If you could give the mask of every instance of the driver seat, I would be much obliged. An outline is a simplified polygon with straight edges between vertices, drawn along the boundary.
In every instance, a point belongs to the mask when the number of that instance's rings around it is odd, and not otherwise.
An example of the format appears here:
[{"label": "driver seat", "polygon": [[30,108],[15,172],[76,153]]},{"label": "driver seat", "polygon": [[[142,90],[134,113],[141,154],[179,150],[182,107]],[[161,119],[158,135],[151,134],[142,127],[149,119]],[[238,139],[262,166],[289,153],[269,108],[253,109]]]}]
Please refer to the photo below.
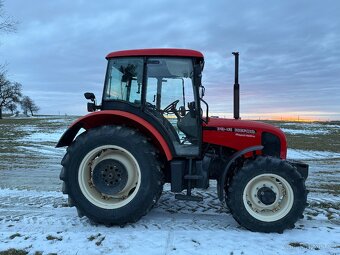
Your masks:
[{"label": "driver seat", "polygon": [[198,129],[197,124],[196,118],[192,117],[190,112],[188,112],[183,118],[179,119],[177,123],[177,128],[178,126],[179,130],[183,132],[192,143],[193,140],[197,140]]}]

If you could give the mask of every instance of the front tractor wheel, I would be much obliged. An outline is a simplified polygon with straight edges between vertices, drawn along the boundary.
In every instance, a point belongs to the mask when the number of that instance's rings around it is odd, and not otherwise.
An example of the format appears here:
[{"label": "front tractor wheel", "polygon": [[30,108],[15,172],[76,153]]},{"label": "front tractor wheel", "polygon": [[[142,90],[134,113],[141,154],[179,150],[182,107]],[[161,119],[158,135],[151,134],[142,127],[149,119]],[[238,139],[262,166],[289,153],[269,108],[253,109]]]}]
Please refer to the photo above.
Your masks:
[{"label": "front tractor wheel", "polygon": [[146,138],[134,130],[126,127],[116,126],[105,126],[92,129],[78,136],[69,148],[62,162],[63,167],[60,177],[63,181],[63,191],[68,194],[70,200],[77,208],[80,215],[84,215],[96,222],[110,225],[115,224],[122,225],[129,222],[135,222],[149,211],[157,200],[162,190],[162,172],[153,146],[147,142]]},{"label": "front tractor wheel", "polygon": [[306,205],[307,193],[303,179],[293,166],[286,162],[276,158],[264,157],[259,157],[252,161],[248,161],[235,175],[232,179],[227,192],[226,202],[230,209],[233,216],[238,223],[251,231],[266,232],[282,232],[287,228],[293,228],[296,221],[301,218]]}]

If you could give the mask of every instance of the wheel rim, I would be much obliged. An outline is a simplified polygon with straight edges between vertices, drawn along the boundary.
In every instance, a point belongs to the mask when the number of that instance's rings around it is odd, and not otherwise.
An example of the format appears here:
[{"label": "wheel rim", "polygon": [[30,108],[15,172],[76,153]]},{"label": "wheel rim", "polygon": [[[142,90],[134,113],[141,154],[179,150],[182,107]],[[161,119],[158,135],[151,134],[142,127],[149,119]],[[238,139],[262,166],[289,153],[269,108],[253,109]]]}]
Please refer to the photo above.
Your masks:
[{"label": "wheel rim", "polygon": [[[140,187],[141,179],[141,174],[139,164],[133,155],[122,147],[111,145],[106,145],[94,149],[87,154],[83,159],[80,165],[78,173],[78,183],[83,194],[89,202],[101,208],[108,209],[116,209],[122,207],[130,202],[136,195]],[[115,194],[107,194],[101,193],[94,183],[93,178],[93,171],[99,163],[108,160],[118,162],[126,168],[127,176],[127,180],[124,180],[124,186]]]},{"label": "wheel rim", "polygon": [[291,209],[293,205],[294,198],[294,194],[290,184],[282,177],[278,175],[274,174],[263,174],[255,177],[250,180],[247,184],[244,190],[243,195],[243,202],[246,209],[253,217],[261,221],[267,222],[271,222],[276,221],[281,219],[288,214]]}]

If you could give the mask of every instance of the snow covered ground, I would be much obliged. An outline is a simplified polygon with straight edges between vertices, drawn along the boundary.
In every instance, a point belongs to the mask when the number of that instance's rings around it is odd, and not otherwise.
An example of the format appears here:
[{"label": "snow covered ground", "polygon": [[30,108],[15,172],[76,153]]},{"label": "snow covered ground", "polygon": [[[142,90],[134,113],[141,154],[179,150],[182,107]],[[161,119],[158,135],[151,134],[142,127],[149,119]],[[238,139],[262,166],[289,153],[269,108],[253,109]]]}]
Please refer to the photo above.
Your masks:
[{"label": "snow covered ground", "polygon": [[[109,227],[93,224],[85,217],[79,219],[75,208],[67,207],[67,197],[60,192],[61,184],[59,180],[60,161],[65,150],[52,147],[63,132],[63,128],[57,128],[52,131],[40,129],[35,126],[29,126],[30,132],[15,138],[12,142],[21,141],[16,151],[16,156],[8,163],[8,154],[3,151],[0,156],[0,251],[12,248],[25,250],[31,255],[39,251],[43,254],[55,253],[62,254],[194,254],[340,254],[340,200],[339,193],[340,169],[340,153],[299,150],[289,150],[288,158],[302,159],[310,165],[310,174],[306,184],[310,192],[308,198],[309,205],[305,212],[305,217],[297,222],[295,229],[287,230],[282,234],[272,234],[254,233],[244,229],[236,223],[227,209],[222,207],[216,195],[216,184],[211,181],[211,187],[206,191],[196,191],[205,198],[201,203],[175,200],[169,186],[165,185],[161,199],[155,208],[138,222],[124,227]],[[59,120],[49,120],[52,124]]]},{"label": "snow covered ground", "polygon": [[340,159],[340,153],[335,152],[323,151],[304,150],[294,149],[288,149],[287,156],[288,159],[302,160],[319,159]]},{"label": "snow covered ground", "polygon": [[331,131],[327,130],[313,130],[297,129],[293,129],[283,128],[281,129],[284,133],[296,135],[297,134],[312,135],[327,134]]},{"label": "snow covered ground", "polygon": [[340,126],[335,124],[331,124],[311,123],[300,123],[298,122],[292,123],[286,122],[288,123],[280,123],[279,126],[281,126],[281,130],[285,133],[287,134],[300,135],[324,135],[336,131],[340,129]]}]

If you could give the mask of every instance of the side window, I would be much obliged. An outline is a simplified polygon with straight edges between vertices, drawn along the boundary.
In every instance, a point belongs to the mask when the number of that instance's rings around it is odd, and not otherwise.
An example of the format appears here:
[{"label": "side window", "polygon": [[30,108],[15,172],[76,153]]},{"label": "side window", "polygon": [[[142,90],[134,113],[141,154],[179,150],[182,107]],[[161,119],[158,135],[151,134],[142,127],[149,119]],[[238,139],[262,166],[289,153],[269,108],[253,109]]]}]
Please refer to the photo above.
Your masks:
[{"label": "side window", "polygon": [[192,60],[183,58],[151,58],[148,60],[147,77],[147,89],[146,98],[147,102],[155,106],[159,110],[163,109],[171,103],[177,100],[179,100],[177,107],[183,106],[187,109],[187,103],[194,101],[193,86],[193,73]]},{"label": "side window", "polygon": [[141,104],[141,94],[143,71],[143,60],[136,58],[118,58],[111,60],[109,66],[107,82],[105,92],[104,99],[114,100],[118,100],[127,101],[136,104]]}]

